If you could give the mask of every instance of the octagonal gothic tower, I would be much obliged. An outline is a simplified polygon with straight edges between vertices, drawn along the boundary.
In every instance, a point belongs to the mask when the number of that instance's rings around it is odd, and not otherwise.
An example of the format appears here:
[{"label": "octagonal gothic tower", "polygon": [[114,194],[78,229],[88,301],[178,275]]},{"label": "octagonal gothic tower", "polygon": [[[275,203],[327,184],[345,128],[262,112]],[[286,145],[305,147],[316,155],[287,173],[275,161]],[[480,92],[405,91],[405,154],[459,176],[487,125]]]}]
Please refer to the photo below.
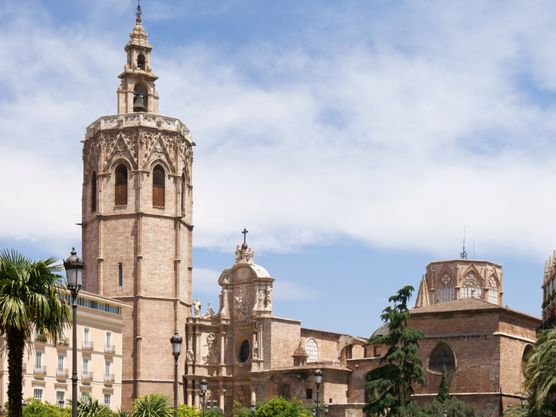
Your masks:
[{"label": "octagonal gothic tower", "polygon": [[[157,78],[152,72],[150,54],[152,49],[138,17],[129,42],[125,47],[127,60],[118,91],[117,115],[102,116],[86,129],[83,152],[84,171],[82,205],[82,233],[83,257],[86,266],[83,281],[85,290],[126,302],[134,308],[124,312],[124,342],[123,355],[122,402],[125,409],[130,410],[133,399],[152,392],[162,392],[173,397],[174,366],[169,340],[176,329],[184,335],[186,319],[191,316],[192,214],[192,182],[193,143],[189,130],[179,119],[158,115],[158,96],[154,82]],[[185,368],[185,354],[180,359],[180,370]],[[179,402],[184,401],[181,388]]]}]

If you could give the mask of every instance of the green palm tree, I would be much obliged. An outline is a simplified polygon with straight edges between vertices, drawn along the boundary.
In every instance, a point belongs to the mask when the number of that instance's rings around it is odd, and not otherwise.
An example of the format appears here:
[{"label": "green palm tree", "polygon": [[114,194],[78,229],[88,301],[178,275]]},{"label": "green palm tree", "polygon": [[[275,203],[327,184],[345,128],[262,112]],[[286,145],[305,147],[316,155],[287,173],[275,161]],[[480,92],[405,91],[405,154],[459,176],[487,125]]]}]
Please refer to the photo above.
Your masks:
[{"label": "green palm tree", "polygon": [[[78,398],[78,406],[77,417],[112,417],[114,414],[109,408],[104,405],[99,403],[98,399],[94,398],[89,392],[85,392],[83,398]],[[71,400],[68,400],[70,407],[71,405]]]},{"label": "green palm tree", "polygon": [[552,328],[547,330],[539,332],[537,340],[526,358],[526,364],[524,368],[525,380],[524,387],[528,394],[528,402],[531,406],[533,412],[538,415],[547,415],[547,408],[553,408],[552,401],[556,392],[556,328]]},{"label": "green palm tree", "polygon": [[10,417],[22,417],[22,367],[25,345],[30,344],[32,331],[40,332],[51,338],[55,344],[58,337],[69,321],[71,313],[69,307],[59,299],[58,293],[63,283],[62,276],[55,273],[61,270],[61,266],[56,264],[58,260],[54,258],[36,261],[27,258],[15,251],[1,250],[0,255],[0,336],[5,337],[8,354],[8,401],[10,413]]},{"label": "green palm tree", "polygon": [[152,393],[134,400],[132,416],[135,417],[172,417],[172,414],[168,406],[169,401],[169,397],[159,393]]}]

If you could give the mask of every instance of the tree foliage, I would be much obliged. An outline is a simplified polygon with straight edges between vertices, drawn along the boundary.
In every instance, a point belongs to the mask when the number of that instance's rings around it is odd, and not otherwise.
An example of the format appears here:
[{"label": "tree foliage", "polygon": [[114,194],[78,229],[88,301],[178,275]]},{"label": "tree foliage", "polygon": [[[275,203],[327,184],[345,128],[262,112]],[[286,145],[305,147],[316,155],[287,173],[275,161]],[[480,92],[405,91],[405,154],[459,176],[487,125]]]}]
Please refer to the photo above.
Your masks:
[{"label": "tree foliage", "polygon": [[532,414],[540,415],[549,415],[554,404],[552,400],[556,394],[556,328],[552,328],[539,332],[537,340],[526,358],[526,364],[524,368],[525,382],[524,386],[529,395],[528,402],[532,410]]},{"label": "tree foliage", "polygon": [[152,393],[142,397],[138,398],[133,401],[133,410],[132,417],[172,417],[173,414],[168,406],[169,402],[169,397],[159,393]]},{"label": "tree foliage", "polygon": [[31,341],[31,335],[33,330],[40,332],[51,338],[55,343],[65,326],[69,325],[70,313],[69,307],[61,301],[58,295],[63,282],[61,275],[56,274],[61,270],[61,266],[56,264],[58,260],[54,258],[36,261],[27,258],[15,251],[1,250],[0,255],[0,335],[6,338],[8,357],[8,403],[11,417],[22,417],[22,368],[25,345]]},{"label": "tree foliage", "polygon": [[396,295],[390,297],[388,301],[395,304],[384,309],[381,319],[388,324],[389,333],[385,335],[379,335],[369,338],[369,343],[387,346],[388,350],[380,362],[381,366],[368,372],[368,380],[365,384],[367,390],[376,393],[376,400],[371,399],[363,410],[370,415],[382,415],[391,416],[395,415],[399,407],[407,405],[410,397],[414,392],[412,386],[415,382],[421,385],[425,384],[424,372],[422,368],[422,362],[416,355],[420,348],[419,340],[425,337],[422,331],[408,327],[409,310],[407,304],[415,288],[407,286],[398,291]]},{"label": "tree foliage", "polygon": [[410,402],[405,406],[401,406],[394,415],[396,417],[442,417],[445,409],[448,417],[488,417],[487,413],[479,409],[474,405],[463,402],[454,397],[452,397],[441,404],[437,399],[420,407],[414,402]]},{"label": "tree foliage", "polygon": [[442,369],[441,379],[438,390],[438,397],[437,395],[438,402],[443,403],[447,401],[450,397],[449,392],[449,383],[447,375],[447,370],[445,364]]}]

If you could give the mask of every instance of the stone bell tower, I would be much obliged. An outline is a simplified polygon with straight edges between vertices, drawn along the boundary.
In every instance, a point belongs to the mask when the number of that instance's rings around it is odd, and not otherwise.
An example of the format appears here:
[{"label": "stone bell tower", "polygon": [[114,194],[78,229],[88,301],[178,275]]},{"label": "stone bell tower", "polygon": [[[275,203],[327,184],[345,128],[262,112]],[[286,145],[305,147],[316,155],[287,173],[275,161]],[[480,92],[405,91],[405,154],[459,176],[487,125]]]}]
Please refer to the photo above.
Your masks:
[{"label": "stone bell tower", "polygon": [[[124,337],[123,355],[123,371],[122,384],[122,405],[130,411],[133,399],[154,392],[160,392],[173,396],[174,362],[169,341],[175,330],[185,335],[185,321],[191,315],[192,215],[192,181],[193,143],[189,130],[179,119],[158,115],[158,96],[154,82],[158,77],[153,74],[150,54],[152,50],[138,16],[126,48],[127,60],[117,93],[117,115],[100,117],[86,129],[83,152],[84,171],[82,205],[82,233],[83,257],[86,266],[83,281],[85,290],[126,302],[134,308],[124,312]],[[179,368],[182,375],[185,368],[185,355],[181,355]],[[179,401],[183,403],[183,389],[179,388]],[[104,354],[104,346],[98,346],[94,349]]]}]

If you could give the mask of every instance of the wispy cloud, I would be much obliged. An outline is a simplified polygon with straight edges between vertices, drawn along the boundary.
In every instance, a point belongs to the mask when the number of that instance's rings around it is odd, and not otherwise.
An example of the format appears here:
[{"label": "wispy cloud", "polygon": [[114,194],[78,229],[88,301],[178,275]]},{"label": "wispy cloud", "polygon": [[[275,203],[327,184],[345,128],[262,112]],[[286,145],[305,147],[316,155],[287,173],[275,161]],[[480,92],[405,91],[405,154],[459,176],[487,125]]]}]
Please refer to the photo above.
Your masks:
[{"label": "wispy cloud", "polygon": [[[191,130],[195,141],[195,244],[202,247],[234,247],[237,231],[248,225],[252,246],[261,251],[291,251],[312,244],[329,244],[346,235],[372,246],[415,248],[444,254],[446,242],[459,240],[464,222],[484,250],[503,252],[511,249],[542,258],[554,242],[552,179],[555,160],[556,106],[549,100],[556,85],[556,52],[550,47],[556,39],[553,8],[549,3],[535,4],[509,3],[503,10],[481,2],[398,2],[375,12],[354,2],[340,12],[330,5],[300,30],[267,39],[257,37],[232,51],[223,51],[222,46],[201,42],[164,45],[165,54],[154,52],[152,65],[157,74],[162,113],[181,118]],[[16,8],[0,27],[3,74],[0,86],[0,159],[4,177],[18,180],[0,182],[1,205],[0,238],[22,237],[52,241],[79,240],[79,228],[72,229],[80,217],[80,143],[85,127],[101,115],[114,113],[119,73],[124,63],[123,38],[115,43],[112,33],[96,33],[81,25],[56,27],[43,18],[47,11],[26,15]],[[203,273],[196,272],[197,291],[203,292]]]}]

